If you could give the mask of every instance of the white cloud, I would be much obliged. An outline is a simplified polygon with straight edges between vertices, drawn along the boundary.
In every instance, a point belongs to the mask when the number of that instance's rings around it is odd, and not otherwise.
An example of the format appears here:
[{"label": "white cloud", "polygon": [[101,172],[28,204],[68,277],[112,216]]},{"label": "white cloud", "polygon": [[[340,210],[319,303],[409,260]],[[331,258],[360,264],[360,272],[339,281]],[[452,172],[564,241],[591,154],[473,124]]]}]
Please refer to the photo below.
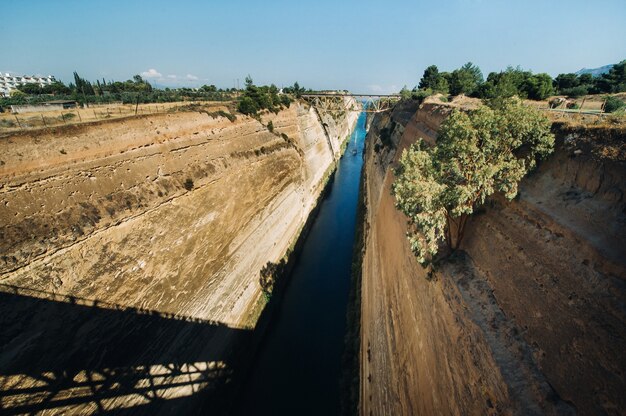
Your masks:
[{"label": "white cloud", "polygon": [[140,73],[143,78],[152,82],[156,82],[162,85],[171,87],[192,86],[197,84],[205,80],[195,75],[187,73],[186,75],[174,74],[163,74],[153,68],[152,68]]},{"label": "white cloud", "polygon": [[157,70],[152,68],[147,71],[142,72],[141,75],[142,77],[147,78],[162,78],[162,74],[157,71]]},{"label": "white cloud", "polygon": [[383,92],[382,91],[383,89],[380,85],[376,84],[371,84],[366,87],[372,92],[377,93]]}]

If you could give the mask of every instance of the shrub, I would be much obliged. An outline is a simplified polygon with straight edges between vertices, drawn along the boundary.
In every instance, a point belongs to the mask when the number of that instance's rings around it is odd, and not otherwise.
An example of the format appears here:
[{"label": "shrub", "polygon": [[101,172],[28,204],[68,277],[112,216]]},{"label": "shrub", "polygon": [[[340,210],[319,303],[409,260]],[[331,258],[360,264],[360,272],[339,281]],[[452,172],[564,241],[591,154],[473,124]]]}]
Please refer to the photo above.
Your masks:
[{"label": "shrub", "polygon": [[267,129],[271,132],[273,133],[274,132],[274,128],[273,123],[272,121],[269,121],[267,125]]},{"label": "shrub", "polygon": [[191,191],[194,187],[194,183],[192,179],[191,178],[187,178],[184,183],[184,188],[189,191]]},{"label": "shrub", "polygon": [[280,100],[281,104],[288,108],[289,108],[292,101],[287,95],[284,94],[280,96]]},{"label": "shrub", "polygon": [[268,261],[268,263],[261,269],[260,274],[259,282],[262,290],[267,300],[269,300],[274,289],[275,285],[277,281],[284,272],[286,264],[283,258],[279,263],[275,263]]},{"label": "shrub", "polygon": [[419,103],[421,103],[428,97],[432,95],[433,95],[433,91],[429,89],[423,89],[425,90],[420,89],[420,90],[413,91],[411,95],[411,98]]},{"label": "shrub", "polygon": [[565,95],[569,97],[574,98],[580,97],[588,94],[588,90],[587,87],[583,86],[578,86],[574,87],[561,90],[561,94]]},{"label": "shrub", "polygon": [[256,114],[256,113],[259,109],[257,105],[253,99],[249,97],[243,97],[239,103],[238,107],[238,111],[243,114],[248,115]]},{"label": "shrub", "polygon": [[626,107],[626,103],[614,96],[608,96],[605,103],[604,108],[604,112],[611,113],[615,112],[620,109]]},{"label": "shrub", "polygon": [[230,121],[233,122],[236,120],[236,116],[230,113],[226,112],[222,110],[219,110],[218,113],[221,116],[226,118]]}]

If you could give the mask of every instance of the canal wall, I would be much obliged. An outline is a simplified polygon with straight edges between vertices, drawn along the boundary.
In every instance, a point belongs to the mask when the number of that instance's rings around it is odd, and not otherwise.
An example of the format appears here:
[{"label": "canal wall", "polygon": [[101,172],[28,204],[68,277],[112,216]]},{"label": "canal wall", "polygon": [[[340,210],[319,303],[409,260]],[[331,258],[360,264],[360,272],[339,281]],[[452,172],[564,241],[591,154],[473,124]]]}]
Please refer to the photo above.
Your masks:
[{"label": "canal wall", "polygon": [[555,153],[521,183],[519,198],[511,202],[495,197],[470,220],[461,250],[429,275],[415,260],[406,238],[407,218],[395,208],[391,188],[394,167],[402,151],[419,137],[434,144],[439,123],[455,108],[467,109],[476,104],[469,101],[444,104],[432,97],[419,106],[416,102],[400,103],[391,114],[377,115],[370,126],[364,172],[365,238],[361,271],[360,364],[359,413],[363,415],[554,414],[624,414],[626,407],[624,395],[626,388],[626,314],[623,307],[626,300],[626,225],[624,129],[618,127],[553,124],[557,140]]},{"label": "canal wall", "polygon": [[333,117],[318,113],[305,103],[297,102],[275,114],[266,112],[255,118],[232,113],[225,106],[202,106],[183,111],[14,134],[0,140],[0,285],[2,332],[0,336],[1,409],[14,413],[44,411],[86,413],[124,409],[132,413],[195,413],[206,402],[213,413],[228,406],[227,391],[243,356],[248,357],[266,301],[259,284],[259,271],[268,261],[277,262],[293,248],[335,165],[341,148],[356,123],[358,112]]}]

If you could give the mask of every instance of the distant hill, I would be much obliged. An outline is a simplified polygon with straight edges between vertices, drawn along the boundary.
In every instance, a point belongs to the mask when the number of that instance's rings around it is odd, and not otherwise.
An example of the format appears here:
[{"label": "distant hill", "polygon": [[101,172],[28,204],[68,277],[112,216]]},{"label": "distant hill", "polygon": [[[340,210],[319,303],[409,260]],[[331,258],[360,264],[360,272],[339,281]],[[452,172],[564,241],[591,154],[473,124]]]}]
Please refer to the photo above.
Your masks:
[{"label": "distant hill", "polygon": [[584,68],[576,72],[575,74],[579,76],[583,74],[587,74],[588,73],[592,75],[594,77],[596,77],[609,72],[610,69],[614,66],[613,64],[609,64],[601,67],[595,68],[590,69]]}]

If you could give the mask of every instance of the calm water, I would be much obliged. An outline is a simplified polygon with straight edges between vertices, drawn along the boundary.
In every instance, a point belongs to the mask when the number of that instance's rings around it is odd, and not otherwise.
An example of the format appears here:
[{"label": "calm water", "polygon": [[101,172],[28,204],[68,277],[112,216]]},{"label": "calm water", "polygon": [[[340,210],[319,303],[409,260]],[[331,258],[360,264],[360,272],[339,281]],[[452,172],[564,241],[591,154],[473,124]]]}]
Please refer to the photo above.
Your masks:
[{"label": "calm water", "polygon": [[[321,204],[321,208],[302,249],[281,302],[265,337],[247,383],[238,400],[238,407],[234,413],[240,415],[333,415],[339,413],[339,383],[345,328],[346,311],[350,282],[350,275],[359,181],[362,164],[362,153],[365,134],[365,114],[362,113],[335,175],[331,190]],[[358,154],[352,155],[355,148]]]}]

